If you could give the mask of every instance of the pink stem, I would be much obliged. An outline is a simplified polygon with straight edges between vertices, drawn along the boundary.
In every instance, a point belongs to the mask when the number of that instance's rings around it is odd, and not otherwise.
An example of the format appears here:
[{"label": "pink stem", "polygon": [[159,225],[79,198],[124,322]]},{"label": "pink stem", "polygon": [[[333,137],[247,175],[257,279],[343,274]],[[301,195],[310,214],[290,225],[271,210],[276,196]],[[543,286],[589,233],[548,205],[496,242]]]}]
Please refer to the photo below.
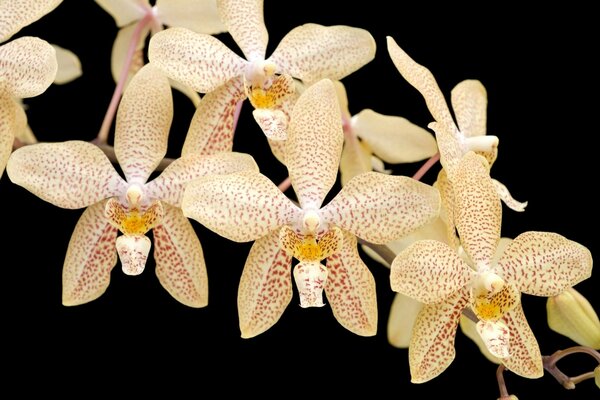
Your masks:
[{"label": "pink stem", "polygon": [[233,129],[234,134],[237,127],[237,125],[241,111],[244,101],[244,99],[237,101],[235,112],[234,110]]},{"label": "pink stem", "polygon": [[287,189],[291,187],[291,180],[289,176],[288,175],[278,186],[278,187],[281,192],[285,192]]},{"label": "pink stem", "polygon": [[417,172],[413,175],[413,179],[419,181],[432,166],[435,165],[440,158],[440,156],[439,152],[438,152],[423,164]]}]

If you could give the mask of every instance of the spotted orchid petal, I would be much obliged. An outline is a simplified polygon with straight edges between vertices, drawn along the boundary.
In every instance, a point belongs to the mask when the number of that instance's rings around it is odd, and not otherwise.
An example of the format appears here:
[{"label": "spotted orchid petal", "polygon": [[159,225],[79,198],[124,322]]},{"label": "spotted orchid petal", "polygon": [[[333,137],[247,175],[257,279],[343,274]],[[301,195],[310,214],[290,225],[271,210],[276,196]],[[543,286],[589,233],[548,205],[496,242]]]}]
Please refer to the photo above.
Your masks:
[{"label": "spotted orchid petal", "polygon": [[443,301],[433,304],[425,305],[417,317],[412,333],[412,337],[409,346],[409,364],[412,383],[421,383],[426,382],[438,376],[451,364],[455,357],[455,348],[454,344],[457,328],[461,314],[468,300],[468,292],[462,288]]},{"label": "spotted orchid petal", "polygon": [[182,150],[182,156],[190,153],[209,154],[231,151],[233,147],[233,139],[235,131],[235,114],[238,107],[238,103],[246,97],[241,79],[232,79],[231,81],[206,94],[199,103],[192,118]]},{"label": "spotted orchid petal", "polygon": [[69,243],[62,273],[62,303],[66,306],[80,305],[96,299],[103,294],[109,285],[111,272],[117,262],[117,253],[115,245],[118,230],[110,224],[104,216],[105,201],[101,201],[86,208],[76,225]]},{"label": "spotted orchid petal", "polygon": [[348,330],[360,336],[372,336],[376,334],[378,317],[375,281],[373,275],[361,259],[358,252],[356,237],[348,232],[343,231],[343,242],[340,250],[327,258],[326,264],[329,272],[325,284],[325,293],[337,321]]},{"label": "spotted orchid petal", "polygon": [[247,259],[240,281],[238,293],[238,309],[240,329],[242,338],[251,338],[267,330],[277,322],[289,304],[292,298],[291,266],[292,262],[291,256],[279,247],[279,231],[274,231],[259,239],[253,244]]},{"label": "spotted orchid petal", "polygon": [[249,170],[258,172],[258,167],[251,155],[245,153],[231,152],[210,155],[194,154],[190,154],[177,159],[168,166],[158,177],[147,184],[146,188],[147,192],[150,197],[159,199],[178,208],[181,204],[186,184],[196,179],[207,175],[218,174],[227,174],[245,170]]},{"label": "spotted orchid petal", "polygon": [[12,151],[14,140],[19,124],[18,117],[20,107],[16,104],[11,95],[1,84],[0,87],[0,176],[2,174]]},{"label": "spotted orchid petal", "polygon": [[462,246],[476,266],[477,269],[490,266],[491,261],[494,256],[500,236],[502,213],[502,207],[501,202],[489,174],[489,165],[484,158],[472,152],[468,152],[460,161],[454,175],[448,177],[453,185],[454,201],[454,216],[457,230],[460,237]]},{"label": "spotted orchid petal", "polygon": [[168,80],[160,71],[148,64],[135,74],[123,95],[117,115],[114,145],[115,153],[128,182],[136,181],[145,182],[164,157],[167,149],[169,132],[173,114],[173,103],[171,91]]},{"label": "spotted orchid petal", "polygon": [[156,274],[161,284],[176,300],[188,306],[197,308],[204,307],[208,304],[208,279],[204,257],[200,242],[191,224],[179,208],[164,204],[164,213],[160,224],[153,229],[154,243],[154,258],[156,262]]},{"label": "spotted orchid petal", "polygon": [[301,206],[304,209],[312,207],[318,209],[336,180],[343,143],[343,133],[341,123],[340,112],[334,86],[330,80],[324,79],[305,90],[296,103],[293,109],[286,142],[286,148],[285,159],[291,181]]},{"label": "spotted orchid petal", "polygon": [[513,282],[521,292],[541,296],[554,296],[590,277],[593,263],[591,252],[587,248],[556,233],[530,231],[517,236],[507,247],[504,253],[498,262],[497,271],[506,281]]},{"label": "spotted orchid petal", "polygon": [[466,137],[482,136],[486,135],[487,113],[487,93],[485,88],[481,82],[477,80],[464,80],[455,86],[451,92],[451,104],[456,117],[457,123],[461,133]]},{"label": "spotted orchid petal", "polygon": [[364,29],[341,25],[335,26],[326,26],[310,23],[296,27],[284,37],[268,60],[276,64],[279,68],[279,72],[285,72],[306,83],[311,84],[321,79],[326,78],[333,80],[339,80],[354,72],[373,60],[376,50],[376,42],[369,32]]},{"label": "spotted orchid petal", "polygon": [[[121,28],[118,32],[112,47],[111,58],[111,72],[114,80],[118,83],[121,78],[133,37],[134,33],[139,29],[137,25],[133,24]],[[125,81],[126,87],[133,76],[141,69],[144,64],[144,50],[147,38],[150,32],[150,26],[148,25],[143,27],[138,39],[135,49],[132,56],[132,60]]]},{"label": "spotted orchid petal", "polygon": [[498,181],[494,179],[492,179],[495,188],[498,195],[505,204],[511,209],[518,212],[522,212],[526,210],[525,209],[528,203],[527,201],[523,202],[520,202],[514,199],[505,185]]},{"label": "spotted orchid petal", "polygon": [[278,140],[272,140],[267,138],[267,141],[274,157],[282,164],[286,166],[285,157],[286,141]]},{"label": "spotted orchid petal", "polygon": [[345,139],[340,161],[340,174],[342,187],[347,185],[350,180],[356,176],[362,173],[368,172],[372,170],[372,165],[371,160],[372,156],[372,152],[368,144],[358,140],[356,136],[350,133],[351,134],[345,134]]},{"label": "spotted orchid petal", "polygon": [[441,202],[440,217],[446,227],[446,235],[443,241],[448,243],[452,248],[456,249],[460,246],[459,239],[456,234],[454,199],[453,188],[448,179],[447,172],[443,168],[439,171],[437,180],[435,181],[433,185],[440,193]]},{"label": "spotted orchid petal", "polygon": [[387,326],[387,334],[388,342],[393,346],[399,348],[408,348],[412,337],[413,328],[417,318],[424,306],[424,304],[400,293],[396,293],[392,304],[390,310]]},{"label": "spotted orchid petal", "polygon": [[0,43],[7,40],[24,27],[38,20],[53,10],[62,3],[62,0],[10,0],[0,2]]},{"label": "spotted orchid petal", "polygon": [[228,48],[217,39],[210,35],[200,34],[184,28],[169,28],[152,36],[149,43],[148,56],[150,63],[163,71],[168,77],[181,83],[201,93],[207,93],[214,90],[234,77],[240,76],[248,63]]},{"label": "spotted orchid petal", "polygon": [[143,272],[151,246],[151,241],[147,236],[141,235],[120,235],[116,241],[116,248],[122,265],[122,269],[125,274],[133,276],[139,275]]},{"label": "spotted orchid petal", "polygon": [[210,175],[193,181],[188,184],[182,200],[182,208],[185,215],[199,222],[211,230],[224,237],[237,242],[245,242],[255,240],[275,230],[283,225],[296,221],[300,218],[301,210],[281,192],[270,179],[256,171],[246,171],[225,175]]},{"label": "spotted orchid petal", "polygon": [[510,334],[508,327],[503,321],[487,321],[479,320],[476,325],[476,330],[488,350],[493,357],[501,358],[506,358],[509,356]]},{"label": "spotted orchid petal", "polygon": [[155,6],[157,18],[165,25],[170,26],[174,26],[187,28],[199,33],[203,33],[212,35],[225,32],[227,28],[221,20],[218,12],[216,0],[198,0],[194,1],[186,0],[157,0]]},{"label": "spotted orchid petal", "polygon": [[282,110],[260,109],[255,109],[252,113],[255,120],[268,139],[273,140],[285,140],[287,136],[288,117]]},{"label": "spotted orchid petal", "polygon": [[82,75],[82,70],[81,63],[78,57],[71,51],[54,44],[52,45],[56,53],[58,68],[56,76],[54,80],[54,84],[59,84],[59,85],[68,83],[76,79]]},{"label": "spotted orchid petal", "polygon": [[370,109],[364,109],[352,118],[352,130],[356,135],[369,144],[374,153],[384,161],[392,164],[416,162],[433,156],[437,151],[437,144],[433,135],[428,131],[412,123],[405,118],[380,114]]},{"label": "spotted orchid petal", "polygon": [[490,361],[496,364],[500,364],[501,360],[493,355],[488,349],[481,336],[477,330],[477,323],[462,314],[460,318],[460,327],[462,332],[477,345],[481,353]]},{"label": "spotted orchid petal", "polygon": [[541,377],[544,371],[541,353],[536,339],[525,317],[521,304],[518,304],[514,309],[504,315],[502,320],[508,327],[510,333],[509,344],[509,357],[502,359],[503,364],[511,371],[520,376],[533,379]]},{"label": "spotted orchid petal", "polygon": [[251,61],[258,60],[264,60],[268,41],[268,33],[264,21],[264,0],[217,0],[217,7],[222,20],[225,24],[229,32],[244,54],[247,60]]},{"label": "spotted orchid petal", "polygon": [[36,37],[24,36],[0,46],[0,81],[9,91],[15,97],[20,98],[24,98],[37,96],[44,92],[52,83],[56,77],[58,65],[54,48],[47,42]]},{"label": "spotted orchid petal", "polygon": [[431,186],[404,176],[392,176],[374,172],[368,172],[357,176],[347,183],[331,202],[321,209],[321,214],[325,220],[351,232],[362,239],[375,244],[384,244],[402,237],[412,232],[439,216],[440,202],[439,192]]},{"label": "spotted orchid petal", "polygon": [[119,28],[123,27],[135,21],[137,21],[143,18],[145,14],[151,10],[148,0],[95,0],[97,4],[101,7],[114,18],[116,23]]},{"label": "spotted orchid petal", "polygon": [[300,307],[304,308],[313,307],[322,307],[326,304],[323,303],[323,287],[327,279],[328,273],[328,269],[322,264],[318,262],[301,262],[293,268],[293,276],[298,290],[300,301]]},{"label": "spotted orchid petal", "polygon": [[59,207],[71,209],[83,208],[104,199],[118,195],[126,190],[126,184],[116,171],[107,157],[96,145],[82,141],[68,141],[60,143],[40,143],[22,147],[14,151],[9,159],[7,166],[7,173],[12,182],[23,187],[42,199]]},{"label": "spotted orchid petal", "polygon": [[426,304],[436,303],[443,300],[464,287],[474,279],[475,273],[449,246],[444,243],[433,240],[423,240],[414,243],[397,255],[392,264],[390,279],[392,291],[401,293]]}]

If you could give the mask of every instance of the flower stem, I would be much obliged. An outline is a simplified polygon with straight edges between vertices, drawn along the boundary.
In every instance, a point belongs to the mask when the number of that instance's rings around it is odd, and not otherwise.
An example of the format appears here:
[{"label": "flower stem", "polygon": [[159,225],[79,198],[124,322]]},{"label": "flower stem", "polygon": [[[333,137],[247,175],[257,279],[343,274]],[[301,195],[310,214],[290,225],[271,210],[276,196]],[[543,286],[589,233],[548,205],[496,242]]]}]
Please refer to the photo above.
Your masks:
[{"label": "flower stem", "polygon": [[413,176],[413,180],[414,179],[418,181],[422,178],[429,169],[439,161],[440,157],[440,153],[438,152],[425,162]]}]

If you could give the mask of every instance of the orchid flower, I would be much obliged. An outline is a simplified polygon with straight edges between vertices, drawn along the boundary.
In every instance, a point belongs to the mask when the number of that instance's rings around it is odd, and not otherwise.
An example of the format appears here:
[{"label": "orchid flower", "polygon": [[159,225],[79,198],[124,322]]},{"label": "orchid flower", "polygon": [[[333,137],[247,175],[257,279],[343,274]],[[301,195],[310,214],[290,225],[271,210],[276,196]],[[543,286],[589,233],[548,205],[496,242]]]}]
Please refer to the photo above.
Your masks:
[{"label": "orchid flower", "polygon": [[324,78],[339,80],[353,72],[372,60],[375,54],[375,40],[366,30],[345,26],[333,26],[327,27],[315,24],[305,24],[294,29],[285,36],[270,57],[266,58],[268,35],[263,16],[263,0],[218,0],[218,10],[228,30],[246,58],[239,56],[214,37],[196,33],[184,28],[171,28],[152,36],[149,47],[149,60],[171,78],[184,84],[201,93],[207,93],[228,82],[237,81],[245,90],[245,94],[255,109],[252,115],[269,139],[282,140],[286,138],[289,110],[296,98],[294,78],[308,85]]},{"label": "orchid flower", "polygon": [[41,18],[52,11],[63,2],[61,0],[0,0],[0,42],[8,41],[15,33],[20,31],[23,27],[27,26]]},{"label": "orchid flower", "polygon": [[[385,243],[407,234],[436,217],[439,211],[439,193],[430,186],[405,177],[370,172],[354,177],[327,205],[322,206],[323,200],[336,181],[343,141],[340,111],[332,81],[325,79],[306,89],[293,107],[286,146],[286,158],[289,175],[298,200],[298,205],[284,195],[270,179],[255,171],[203,178],[189,183],[181,204],[185,215],[198,221],[221,236],[237,242],[255,241],[248,256],[240,282],[238,294],[238,309],[242,337],[249,338],[264,332],[276,323],[292,298],[292,256],[299,261],[293,272],[302,307],[324,306],[322,295],[324,290],[338,323],[358,335],[368,336],[376,334],[377,316],[375,284],[372,274],[360,258],[357,247],[357,237],[375,243]],[[320,262],[326,258],[326,266]]]},{"label": "orchid flower", "polygon": [[137,275],[143,271],[151,245],[146,233],[153,228],[155,248],[156,273],[161,284],[175,299],[191,307],[204,307],[207,303],[207,277],[202,248],[192,226],[180,209],[184,186],[190,180],[210,173],[225,173],[258,168],[250,155],[235,153],[221,153],[209,156],[190,154],[174,161],[154,180],[146,182],[166,153],[168,137],[173,112],[171,90],[168,80],[162,73],[150,65],[146,65],[135,75],[123,96],[117,116],[114,148],[117,159],[125,176],[124,180],[100,148],[88,142],[78,141],[33,144],[16,150],[9,159],[7,173],[12,182],[25,188],[42,199],[62,208],[75,209],[86,207],[77,224],[70,240],[63,269],[63,305],[76,305],[92,301],[104,293],[109,284],[111,270],[116,265],[118,252],[124,274]]}]

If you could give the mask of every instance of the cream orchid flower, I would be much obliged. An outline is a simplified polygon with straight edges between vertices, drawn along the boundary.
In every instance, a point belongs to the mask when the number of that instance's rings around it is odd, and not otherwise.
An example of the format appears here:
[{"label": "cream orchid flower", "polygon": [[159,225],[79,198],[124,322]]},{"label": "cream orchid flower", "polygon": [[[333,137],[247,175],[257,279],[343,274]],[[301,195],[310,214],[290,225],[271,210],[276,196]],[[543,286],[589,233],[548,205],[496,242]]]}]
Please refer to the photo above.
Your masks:
[{"label": "cream orchid flower", "polygon": [[[25,188],[42,199],[60,207],[72,209],[87,207],[81,216],[71,238],[63,268],[63,305],[77,305],[91,301],[103,294],[109,285],[110,273],[116,263],[118,253],[124,273],[135,276],[143,271],[151,245],[146,233],[153,228],[155,248],[156,273],[161,284],[175,299],[191,307],[204,307],[207,303],[207,277],[202,248],[192,226],[180,209],[184,185],[191,180],[210,173],[224,173],[257,168],[251,156],[238,153],[221,153],[209,156],[190,154],[174,161],[154,180],[146,182],[166,153],[169,131],[173,114],[171,90],[168,80],[162,73],[150,65],[146,65],[135,75],[123,96],[117,116],[114,149],[125,178],[121,177],[102,150],[90,142],[72,141],[60,143],[41,143],[23,147],[15,151],[8,162],[7,173],[12,182]],[[118,229],[124,234],[117,237]]]},{"label": "cream orchid flower", "polygon": [[222,20],[246,58],[240,57],[214,37],[195,33],[185,28],[171,28],[152,36],[149,47],[149,60],[171,78],[184,84],[201,93],[207,93],[228,82],[237,81],[242,83],[247,97],[255,109],[252,115],[269,139],[285,140],[289,111],[296,98],[294,78],[308,85],[324,78],[339,80],[353,72],[372,60],[375,54],[375,40],[366,30],[345,26],[333,26],[327,27],[315,24],[306,24],[293,29],[284,37],[271,56],[266,58],[268,35],[263,16],[263,0],[218,0],[218,7]]},{"label": "cream orchid flower", "polygon": [[[439,194],[433,187],[408,178],[371,172],[354,177],[327,205],[322,207],[323,200],[336,181],[343,141],[340,113],[332,81],[325,79],[307,88],[293,107],[286,147],[286,158],[289,175],[298,199],[299,206],[284,195],[270,179],[258,172],[245,172],[218,177],[206,177],[190,183],[185,192],[182,205],[185,215],[198,221],[215,232],[233,241],[242,242],[255,240],[245,265],[238,292],[238,308],[242,338],[249,338],[264,332],[276,323],[292,298],[292,256],[299,261],[293,272],[302,307],[323,306],[322,293],[326,294],[336,319],[347,329],[359,335],[370,336],[377,332],[377,313],[375,283],[372,274],[360,258],[357,247],[357,237],[376,243],[385,243],[407,234],[436,217],[439,211]],[[326,266],[320,262],[326,258]]]}]

